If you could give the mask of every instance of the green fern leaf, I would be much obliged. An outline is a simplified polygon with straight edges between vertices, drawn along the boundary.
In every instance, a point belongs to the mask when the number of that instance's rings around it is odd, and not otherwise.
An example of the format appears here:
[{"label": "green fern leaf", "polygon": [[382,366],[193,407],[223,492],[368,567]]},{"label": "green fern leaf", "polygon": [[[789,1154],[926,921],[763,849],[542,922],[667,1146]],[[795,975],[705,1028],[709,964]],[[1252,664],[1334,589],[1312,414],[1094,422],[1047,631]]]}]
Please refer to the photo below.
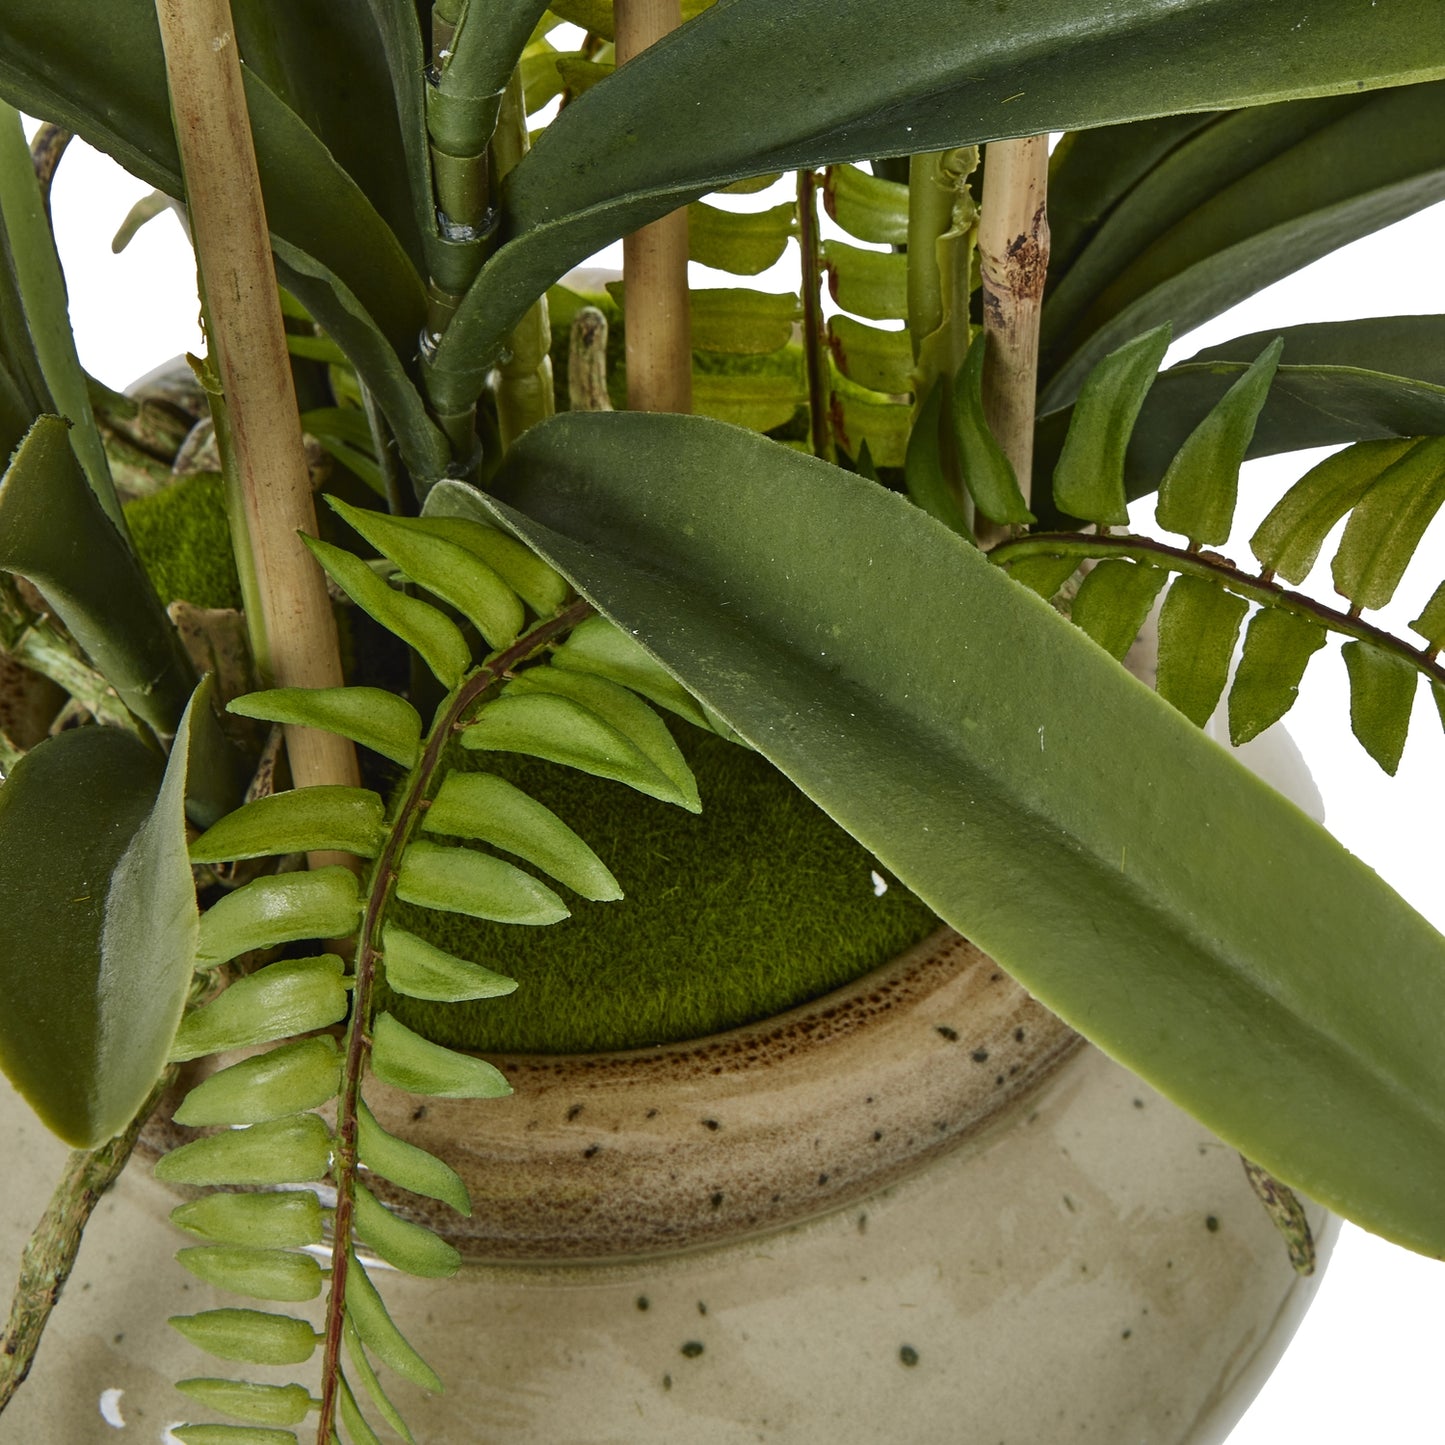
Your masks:
[{"label": "green fern leaf", "polygon": [[997,524],[1028,524],[1036,520],[1023,498],[1012,464],[994,437],[985,417],[983,399],[983,378],[985,346],[981,337],[971,346],[955,380],[953,406],[955,437],[964,480],[979,512]]},{"label": "green fern leaf", "polygon": [[936,380],[922,404],[909,436],[904,464],[904,478],[909,495],[915,504],[949,528],[970,541],[974,540],[973,530],[963,500],[949,482],[943,467],[940,429],[948,380],[941,376]]},{"label": "green fern leaf", "polygon": [[406,1220],[388,1210],[360,1183],[354,1185],[354,1226],[357,1236],[381,1258],[398,1269],[422,1278],[449,1278],[462,1266],[459,1253],[430,1230]]},{"label": "green fern leaf", "polygon": [[324,1213],[316,1195],[308,1191],[289,1191],[280,1193],[209,1194],[176,1207],[170,1214],[171,1222],[194,1236],[217,1243],[278,1247],[312,1246],[322,1244]]},{"label": "green fern leaf", "polygon": [[1158,693],[1201,728],[1213,713],[1226,683],[1238,633],[1249,604],[1208,580],[1188,575],[1178,576],[1165,596],[1159,622]]},{"label": "green fern leaf", "polygon": [[1187,438],[1171,462],[1160,485],[1156,517],[1163,529],[1186,536],[1192,545],[1224,543],[1229,537],[1236,503],[1239,472],[1283,350],[1283,338],[1276,338],[1225,394]]},{"label": "green fern leaf", "polygon": [[568,585],[558,573],[515,539],[472,518],[435,512],[414,520],[413,526],[470,550],[489,565],[527,604],[539,617],[550,616],[563,606],[570,592]]},{"label": "green fern leaf", "polygon": [[177,1253],[176,1259],[196,1277],[216,1287],[257,1299],[282,1302],[302,1302],[319,1297],[324,1279],[319,1263],[310,1255],[284,1250],[221,1245],[188,1247]]},{"label": "green fern leaf", "polygon": [[1156,597],[1169,576],[1164,569],[1115,558],[1101,561],[1085,577],[1073,601],[1071,616],[1075,624],[1120,662],[1124,659],[1145,621]]},{"label": "green fern leaf", "polygon": [[1358,741],[1385,772],[1393,777],[1397,770],[1406,740],[1419,673],[1405,660],[1365,642],[1351,640],[1341,650],[1349,675],[1351,726]]},{"label": "green fern leaf", "polygon": [[343,1373],[340,1379],[339,1413],[353,1445],[384,1445],[361,1413],[349,1383]]},{"label": "green fern leaf", "polygon": [[205,970],[249,952],[307,939],[344,937],[355,929],[362,909],[357,878],[346,867],[332,866],[310,871],[262,878],[220,900],[202,915],[196,965]]},{"label": "green fern leaf", "polygon": [[213,1378],[193,1378],[176,1382],[178,1390],[212,1409],[253,1424],[279,1426],[303,1423],[311,1407],[309,1392],[301,1385],[268,1385]]},{"label": "green fern leaf", "polygon": [[874,391],[892,395],[900,395],[912,391],[914,383],[914,359],[908,330],[884,330],[839,312],[827,320],[828,345],[839,369],[853,381]]},{"label": "green fern leaf", "polygon": [[388,986],[395,992],[420,999],[449,1002],[504,996],[516,991],[516,981],[473,962],[449,954],[389,922],[383,933]]},{"label": "green fern leaf", "polygon": [[226,710],[237,715],[271,722],[314,727],[343,736],[408,769],[416,765],[421,751],[422,719],[408,701],[382,689],[366,687],[340,687],[323,689],[284,688],[251,693],[230,702]]},{"label": "green fern leaf", "polygon": [[1310,658],[1325,644],[1327,633],[1321,624],[1278,608],[1264,607],[1255,614],[1246,630],[1242,653],[1229,697],[1228,710],[1230,741],[1237,747],[1250,740],[1284,716],[1297,698],[1299,685]]},{"label": "green fern leaf", "polygon": [[349,1259],[348,1277],[347,1316],[362,1343],[381,1361],[420,1388],[439,1394],[443,1387],[439,1377],[406,1340],[392,1320],[378,1291],[353,1253]]},{"label": "green fern leaf", "polygon": [[907,258],[903,253],[868,250],[829,238],[821,246],[822,259],[827,272],[830,293],[839,306],[855,315],[875,320],[900,320],[908,317],[907,276]]},{"label": "green fern leaf", "polygon": [[337,1094],[341,1060],[335,1041],[328,1034],[316,1037],[295,1040],[222,1069],[192,1089],[174,1114],[175,1121],[188,1127],[261,1123],[319,1107]]},{"label": "green fern leaf", "polygon": [[396,1137],[382,1128],[363,1100],[358,1103],[358,1155],[372,1172],[411,1192],[445,1202],[466,1218],[473,1212],[465,1184],[457,1173],[431,1153]]},{"label": "green fern leaf", "polygon": [[777,263],[796,230],[795,212],[792,203],[784,203],[759,212],[734,212],[696,202],[688,206],[688,243],[690,260],[737,275],[756,275]]},{"label": "green fern leaf", "polygon": [[188,1425],[170,1426],[170,1433],[184,1445],[297,1445],[297,1437],[292,1431],[259,1427],[216,1425]]},{"label": "green fern leaf", "polygon": [[319,1336],[306,1320],[249,1309],[223,1308],[170,1318],[170,1325],[201,1349],[219,1358],[262,1365],[289,1365],[305,1363],[314,1353]]},{"label": "green fern leaf", "polygon": [[[172,1150],[158,1161],[153,1172],[162,1182],[200,1186],[229,1185],[264,1186],[310,1183],[325,1178],[331,1163],[332,1137],[324,1122],[316,1114],[304,1113],[265,1123],[204,1137]],[[257,1221],[263,1229],[268,1220]]]},{"label": "green fern leaf", "polygon": [[222,818],[190,846],[191,862],[221,862],[316,850],[336,850],[367,858],[375,857],[383,837],[384,805],[378,794],[362,788],[332,785],[287,791],[256,799]]},{"label": "green fern leaf", "polygon": [[829,167],[823,183],[824,205],[829,215],[850,235],[872,244],[905,245],[908,239],[909,194],[907,185],[876,176],[855,165],[842,164]]},{"label": "green fern leaf", "polygon": [[1434,592],[1417,618],[1409,624],[1410,628],[1426,640],[1426,649],[1433,653],[1445,646],[1445,583],[1442,583]]},{"label": "green fern leaf", "polygon": [[385,1082],[409,1092],[435,1097],[462,1098],[492,1098],[506,1096],[511,1090],[502,1074],[483,1060],[460,1054],[426,1040],[383,1011],[375,1019],[372,1054],[372,1071]]},{"label": "green fern leaf", "polygon": [[452,847],[421,841],[409,845],[403,856],[396,886],[396,897],[419,906],[517,925],[546,926],[570,916],[570,912],[559,896],[539,880],[501,859],[464,847]]},{"label": "green fern leaf", "polygon": [[1032,555],[1004,562],[1007,573],[1012,579],[1029,588],[1047,601],[1053,598],[1078,569],[1081,559],[1077,556],[1060,556]]},{"label": "green fern leaf", "polygon": [[247,1047],[328,1027],[340,1021],[347,1012],[348,996],[342,981],[343,962],[337,954],[328,954],[278,962],[234,983],[209,1004],[191,1012],[182,1022],[171,1051],[171,1060],[178,1063],[230,1049]]},{"label": "green fern leaf", "polygon": [[347,1318],[344,1323],[343,1337],[346,1350],[356,1376],[386,1422],[409,1445],[415,1445],[414,1436],[384,1390],[366,1355],[362,1342],[351,1319]]}]

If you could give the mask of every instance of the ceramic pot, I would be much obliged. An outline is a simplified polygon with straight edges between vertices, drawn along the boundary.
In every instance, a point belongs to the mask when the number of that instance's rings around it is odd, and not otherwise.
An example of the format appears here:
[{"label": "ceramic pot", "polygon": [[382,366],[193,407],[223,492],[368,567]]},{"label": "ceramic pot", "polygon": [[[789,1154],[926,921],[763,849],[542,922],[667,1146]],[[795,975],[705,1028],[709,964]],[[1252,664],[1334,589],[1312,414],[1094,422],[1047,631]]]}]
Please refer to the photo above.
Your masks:
[{"label": "ceramic pot", "polygon": [[[471,1260],[458,1281],[426,1282],[385,1274],[382,1287],[413,1341],[448,1381],[448,1394],[429,1399],[399,1381],[395,1394],[424,1445],[736,1445],[759,1441],[807,1445],[1042,1445],[1079,1439],[1159,1445],[1218,1445],[1286,1345],[1315,1285],[1296,1275],[1233,1150],[1066,1029],[964,941],[945,931],[854,985],[769,1022],[699,1042],[622,1055],[505,1060],[516,1093],[507,1101],[463,1105],[367,1090],[383,1122],[442,1154],[466,1175],[477,1205],[472,1219],[447,1229]],[[168,1261],[180,1240],[164,1221],[174,1197],[135,1167],[100,1209],[29,1384],[0,1423],[0,1441],[39,1445],[159,1440],[187,1412],[169,1382],[184,1375],[227,1373],[166,1329],[168,1314],[234,1303]],[[15,1257],[62,1154],[17,1104],[6,1112],[5,1252]],[[1322,1210],[1310,1209],[1323,1254],[1333,1235]]]}]

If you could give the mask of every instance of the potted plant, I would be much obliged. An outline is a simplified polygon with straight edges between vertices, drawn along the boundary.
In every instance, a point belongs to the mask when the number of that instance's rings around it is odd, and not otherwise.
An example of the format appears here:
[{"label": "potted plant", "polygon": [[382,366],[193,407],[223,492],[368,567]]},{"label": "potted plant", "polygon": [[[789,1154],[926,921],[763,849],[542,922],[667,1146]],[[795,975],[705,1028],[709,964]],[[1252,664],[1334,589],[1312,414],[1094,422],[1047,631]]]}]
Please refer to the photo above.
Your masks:
[{"label": "potted plant", "polygon": [[[239,1048],[174,1111],[178,1125],[210,1128],[157,1165],[173,1185],[234,1187],[181,1208],[203,1243],[187,1259],[206,1285],[289,1301],[324,1292],[313,1244],[331,1247],[319,1327],[280,1308],[201,1310],[178,1327],[225,1359],[292,1367],[319,1356],[319,1384],[193,1380],[194,1397],[249,1424],[178,1429],[185,1441],[374,1438],[360,1395],[402,1431],[372,1363],[436,1384],[372,1281],[376,1259],[427,1279],[456,1269],[458,1249],[418,1221],[418,1196],[465,1208],[462,1180],[403,1127],[457,1116],[423,1101],[378,1119],[385,1086],[424,1099],[497,1096],[506,1080],[445,1030],[511,990],[509,942],[455,943],[433,914],[546,933],[576,898],[625,910],[607,851],[494,758],[520,753],[692,810],[698,746],[758,752],[929,907],[1017,979],[1002,1039],[1067,1038],[1022,989],[1241,1150],[1303,1260],[1307,1230],[1291,1188],[1424,1253],[1441,1249],[1440,938],[1363,866],[1198,731],[1225,692],[1236,742],[1277,721],[1326,637],[1343,636],[1357,736],[1392,772],[1421,674],[1444,697],[1445,589],[1399,639],[1362,615],[1389,600],[1444,492],[1435,317],[1308,326],[1228,344],[1158,375],[1168,339],[1335,245],[1440,197],[1445,29],[1429,0],[1369,10],[1332,0],[1303,22],[1282,3],[975,8],[720,0],[675,30],[643,4],[299,6],[12,1],[0,19],[0,93],[102,147],[188,208],[206,304],[208,392],[245,620],[164,611],[113,488],[115,469],[166,453],[127,403],[89,388],[70,345],[41,188],[15,124],[3,139],[1,568],[10,662],[61,687],[68,727],[7,731],[0,889],[8,914],[0,1053],[10,1078],[77,1155],[29,1255],[6,1352],[22,1377],[89,1213],[183,1064]],[[1244,457],[1343,442],[1285,496],[1250,542],[1258,565],[1222,558]],[[611,411],[597,308],[558,278],[622,234],[628,411]],[[744,275],[797,235],[799,296],[685,290],[688,251]],[[733,221],[700,197],[782,171],[798,175],[794,200]],[[1161,594],[1157,696],[1118,666]],[[1291,591],[1347,513],[1334,574],[1345,608]],[[1124,533],[1127,499],[1152,493],[1178,547]],[[335,465],[320,537],[301,415]],[[658,1042],[622,983],[613,1048]],[[326,579],[351,601],[348,677]],[[291,786],[277,790],[266,724],[283,728]],[[561,96],[561,110],[529,151],[528,113]],[[818,238],[819,201],[861,245]],[[553,370],[566,356],[571,410],[555,417]],[[552,45],[559,18],[584,27],[577,49]],[[847,314],[822,318],[824,278]],[[987,962],[973,1006],[1004,976]]]}]

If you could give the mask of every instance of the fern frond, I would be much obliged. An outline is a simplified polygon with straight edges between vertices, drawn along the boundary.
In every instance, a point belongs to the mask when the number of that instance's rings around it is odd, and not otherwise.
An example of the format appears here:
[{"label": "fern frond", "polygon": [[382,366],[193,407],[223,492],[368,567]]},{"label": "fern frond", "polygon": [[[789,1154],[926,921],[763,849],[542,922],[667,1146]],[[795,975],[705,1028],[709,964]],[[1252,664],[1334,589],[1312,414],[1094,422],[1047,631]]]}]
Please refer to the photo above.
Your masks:
[{"label": "fern frond", "polygon": [[[510,539],[466,518],[405,519],[361,511],[333,500],[333,506],[383,557],[376,568],[334,545],[310,544],[331,577],[381,624],[418,650],[449,691],[428,728],[409,703],[374,689],[274,690],[237,700],[242,715],[331,729],[408,768],[390,804],[367,788],[316,787],[264,797],[223,818],[193,844],[192,858],[216,863],[334,848],[366,863],[363,877],[342,866],[260,877],[217,901],[202,919],[198,968],[323,940],[347,939],[348,966],[337,951],[280,958],[246,974],[184,1021],[173,1055],[185,1060],[236,1047],[273,1046],[211,1075],[180,1106],[180,1122],[221,1129],[173,1150],[155,1167],[158,1178],[198,1186],[288,1187],[286,1195],[219,1194],[179,1207],[175,1222],[203,1238],[180,1261],[207,1284],[264,1302],[306,1301],[322,1292],[323,1270],[305,1250],[328,1236],[331,1259],[323,1328],[258,1308],[213,1309],[172,1322],[195,1343],[226,1360],[302,1364],[320,1351],[320,1392],[201,1378],[186,1384],[192,1398],[249,1422],[246,1426],[186,1426],[181,1439],[264,1438],[315,1410],[320,1445],[342,1430],[354,1442],[377,1438],[359,1402],[366,1398],[394,1431],[411,1438],[370,1363],[373,1358],[429,1390],[441,1384],[389,1317],[360,1251],[427,1279],[454,1273],[461,1259],[450,1243],[390,1208],[359,1180],[361,1172],[469,1213],[463,1181],[436,1157],[382,1130],[364,1101],[367,1077],[420,1095],[484,1099],[510,1091],[492,1064],[425,1039],[375,1004],[382,979],[393,993],[444,1003],[504,996],[518,985],[482,964],[447,953],[390,920],[393,901],[516,924],[544,927],[570,915],[568,903],[528,866],[588,902],[620,899],[616,878],[578,833],[508,780],[451,767],[465,752],[522,751],[602,776],[696,812],[696,782],[649,698],[706,727],[707,715],[638,647],[569,595],[560,577]],[[308,1186],[325,1182],[336,1196],[328,1218]],[[387,583],[388,574],[427,593],[408,596]],[[474,664],[472,636],[492,650]],[[315,1110],[335,1104],[334,1130]]]}]

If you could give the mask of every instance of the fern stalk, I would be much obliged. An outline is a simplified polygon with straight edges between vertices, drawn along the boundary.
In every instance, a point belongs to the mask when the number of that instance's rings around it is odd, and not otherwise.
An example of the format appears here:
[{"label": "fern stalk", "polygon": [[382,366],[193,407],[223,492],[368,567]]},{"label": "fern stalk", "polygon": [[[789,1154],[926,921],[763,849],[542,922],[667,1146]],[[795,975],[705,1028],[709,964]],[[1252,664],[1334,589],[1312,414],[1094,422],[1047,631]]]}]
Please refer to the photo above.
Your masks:
[{"label": "fern stalk", "polygon": [[337,1195],[332,1246],[332,1275],[327,1307],[320,1410],[317,1435],[318,1445],[329,1445],[334,1427],[344,1332],[347,1279],[352,1249],[354,1187],[358,1166],[358,1109],[361,1082],[370,1045],[369,1026],[377,963],[383,952],[376,944],[384,915],[399,875],[401,857],[429,804],[428,794],[447,745],[464,725],[467,713],[514,668],[575,627],[594,611],[589,603],[580,600],[537,625],[475,670],[459,687],[431,731],[428,742],[411,775],[403,801],[372,871],[357,945],[351,1021],[348,1030],[340,1094],[338,1098],[333,1175]]},{"label": "fern stalk", "polygon": [[[227,400],[236,472],[256,574],[263,646],[257,657],[258,670],[282,686],[329,687],[343,682],[336,629],[323,578],[296,535],[317,530],[261,194],[228,0],[155,0],[198,260],[208,304],[208,330]],[[359,782],[354,748],[349,741],[316,730],[287,727],[287,747],[296,784]]]},{"label": "fern stalk", "polygon": [[802,261],[802,333],[807,375],[811,443],[814,455],[832,462],[836,455],[829,405],[830,386],[827,361],[825,328],[821,301],[822,279],[821,248],[817,212],[817,174],[813,169],[799,170],[797,188],[798,236]]},{"label": "fern stalk", "polygon": [[[1040,135],[1015,140],[995,141],[988,146],[978,238],[982,280],[984,328],[988,351],[984,379],[984,412],[990,428],[1013,467],[1026,504],[1030,494],[1040,318],[1049,256],[1049,234],[1046,210],[1048,155],[1048,136]],[[985,527],[978,538],[983,546],[1007,533]]]}]

